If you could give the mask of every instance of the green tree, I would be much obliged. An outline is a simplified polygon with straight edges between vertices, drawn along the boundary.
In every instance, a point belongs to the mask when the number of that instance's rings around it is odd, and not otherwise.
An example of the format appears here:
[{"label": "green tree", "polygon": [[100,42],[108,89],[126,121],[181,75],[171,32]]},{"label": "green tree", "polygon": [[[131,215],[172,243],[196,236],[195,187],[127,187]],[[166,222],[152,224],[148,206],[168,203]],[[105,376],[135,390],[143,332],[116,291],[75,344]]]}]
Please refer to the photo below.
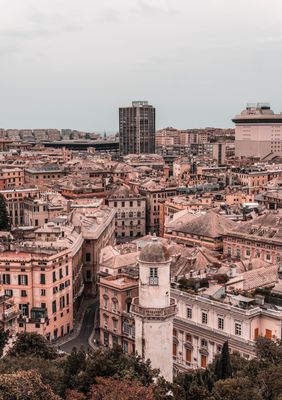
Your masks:
[{"label": "green tree", "polygon": [[72,352],[65,358],[63,366],[64,374],[63,380],[66,387],[69,389],[77,388],[84,384],[82,381],[85,376],[84,372],[86,368],[86,352],[82,349],[78,350],[75,348],[73,348]]},{"label": "green tree", "polygon": [[7,355],[0,360],[0,374],[10,373],[15,373],[21,371],[26,371],[33,370],[39,373],[44,383],[49,385],[55,393],[61,396],[63,395],[69,384],[69,382],[65,383],[64,376],[64,361],[62,357],[55,359],[46,359],[34,356],[29,356],[23,355],[14,357]]},{"label": "green tree", "polygon": [[105,378],[100,377],[96,379],[96,384],[92,386],[89,396],[88,395],[89,400],[153,400],[153,387],[151,386],[146,387],[142,385],[137,381],[125,380],[114,379],[113,377]]},{"label": "green tree", "polygon": [[0,231],[10,231],[10,221],[7,210],[6,202],[4,197],[0,192]]},{"label": "green tree", "polygon": [[224,380],[220,380],[216,382],[212,393],[215,400],[264,400],[264,399],[258,389],[252,385],[252,383],[248,377],[243,377],[241,378],[229,378]]},{"label": "green tree", "polygon": [[7,342],[8,342],[9,335],[9,331],[5,331],[2,329],[0,329],[0,358],[3,354],[3,351]]},{"label": "green tree", "polygon": [[216,360],[214,372],[217,379],[226,379],[232,377],[232,366],[231,364],[229,350],[228,341],[226,341],[223,345],[221,353],[217,360]]},{"label": "green tree", "polygon": [[263,400],[278,400],[282,393],[282,382],[281,378],[282,374],[282,359],[280,365],[271,365],[266,368],[259,371],[256,382],[261,391],[263,395]]},{"label": "green tree", "polygon": [[40,357],[46,359],[55,359],[58,355],[56,350],[42,335],[35,333],[29,333],[25,332],[19,334],[16,341],[14,345],[9,352],[9,355],[15,357],[19,356],[32,355]]},{"label": "green tree", "polygon": [[4,374],[0,375],[0,400],[60,400],[59,396],[55,395],[49,386],[44,384],[40,376],[37,372],[33,371],[22,371],[12,374]]},{"label": "green tree", "polygon": [[260,337],[257,339],[256,346],[256,351],[258,360],[265,365],[266,364],[277,364],[281,363],[282,359],[282,342],[281,340],[277,340],[275,341],[264,337]]}]

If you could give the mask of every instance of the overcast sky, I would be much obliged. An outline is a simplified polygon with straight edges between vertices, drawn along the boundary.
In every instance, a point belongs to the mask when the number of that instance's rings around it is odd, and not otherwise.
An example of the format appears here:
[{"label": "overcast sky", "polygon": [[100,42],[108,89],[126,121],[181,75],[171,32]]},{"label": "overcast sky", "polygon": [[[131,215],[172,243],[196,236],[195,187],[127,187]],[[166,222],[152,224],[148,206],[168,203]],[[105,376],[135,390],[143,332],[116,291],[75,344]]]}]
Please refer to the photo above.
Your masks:
[{"label": "overcast sky", "polygon": [[0,127],[7,128],[69,128],[93,131],[118,131],[118,107],[131,104],[131,100],[147,100],[157,108],[157,128],[168,126],[183,128],[214,126],[223,127],[232,126],[231,118],[245,107],[246,102],[270,102],[276,112],[282,111],[282,0],[0,0]]}]

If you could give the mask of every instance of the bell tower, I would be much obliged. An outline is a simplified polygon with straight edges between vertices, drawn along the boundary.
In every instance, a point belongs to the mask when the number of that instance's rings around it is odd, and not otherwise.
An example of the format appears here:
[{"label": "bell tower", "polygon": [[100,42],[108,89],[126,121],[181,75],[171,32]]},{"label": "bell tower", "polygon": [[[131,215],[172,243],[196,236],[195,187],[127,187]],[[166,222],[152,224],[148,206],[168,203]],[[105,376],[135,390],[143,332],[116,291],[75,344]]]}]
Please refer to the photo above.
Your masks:
[{"label": "bell tower", "polygon": [[167,381],[172,381],[173,377],[173,359],[172,355],[173,337],[173,319],[176,314],[176,300],[170,297],[170,268],[171,260],[166,246],[162,244],[157,237],[153,237],[151,241],[141,250],[139,257],[139,297],[132,300],[131,311],[135,318],[135,347],[137,352],[145,360],[150,358],[152,367],[160,369],[160,375],[164,377]]}]

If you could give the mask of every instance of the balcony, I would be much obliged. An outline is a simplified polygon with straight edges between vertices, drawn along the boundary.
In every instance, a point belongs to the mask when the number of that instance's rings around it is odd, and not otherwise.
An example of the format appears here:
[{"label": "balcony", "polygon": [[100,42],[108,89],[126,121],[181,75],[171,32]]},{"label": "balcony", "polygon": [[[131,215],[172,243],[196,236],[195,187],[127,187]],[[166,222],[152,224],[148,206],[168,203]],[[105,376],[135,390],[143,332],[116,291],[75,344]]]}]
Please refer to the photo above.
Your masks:
[{"label": "balcony", "polygon": [[5,322],[6,322],[15,318],[19,315],[18,305],[17,307],[16,303],[8,308],[6,308],[2,315],[2,321]]},{"label": "balcony", "polygon": [[159,283],[158,277],[149,277],[149,285],[153,286],[157,286]]},{"label": "balcony", "polygon": [[131,312],[135,315],[150,319],[165,319],[173,316],[176,315],[177,309],[177,305],[175,299],[170,299],[170,305],[166,307],[160,308],[145,308],[139,305],[139,298],[134,298],[132,301],[131,308]]}]

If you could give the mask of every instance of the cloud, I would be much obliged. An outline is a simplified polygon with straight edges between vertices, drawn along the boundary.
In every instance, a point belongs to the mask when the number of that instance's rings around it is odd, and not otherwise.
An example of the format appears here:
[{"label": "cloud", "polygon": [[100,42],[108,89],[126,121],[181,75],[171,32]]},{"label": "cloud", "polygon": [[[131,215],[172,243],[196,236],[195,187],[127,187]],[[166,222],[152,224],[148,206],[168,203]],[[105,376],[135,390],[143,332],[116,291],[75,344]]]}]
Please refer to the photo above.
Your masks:
[{"label": "cloud", "polygon": [[109,8],[105,10],[103,16],[104,21],[109,23],[113,23],[115,24],[120,22],[121,21],[119,13],[116,9],[112,8]]},{"label": "cloud", "polygon": [[172,9],[166,6],[158,6],[154,5],[148,1],[144,0],[138,0],[138,7],[141,12],[149,16],[157,16],[167,14],[171,15],[173,14],[177,14],[177,10],[176,9]]},{"label": "cloud", "polygon": [[3,54],[3,56],[17,53],[21,51],[20,47],[18,46],[7,46],[1,47],[0,45],[0,53],[1,57]]},{"label": "cloud", "polygon": [[0,37],[12,38],[27,39],[31,38],[40,37],[51,35],[55,33],[51,30],[46,29],[42,28],[35,29],[19,28],[11,29],[5,28],[7,29],[0,29]]},{"label": "cloud", "polygon": [[0,38],[11,39],[18,39],[22,40],[29,39],[39,39],[52,36],[57,35],[64,32],[75,33],[83,30],[82,25],[69,23],[70,24],[59,25],[52,27],[33,27],[29,28],[25,27],[13,28],[0,28]]}]

